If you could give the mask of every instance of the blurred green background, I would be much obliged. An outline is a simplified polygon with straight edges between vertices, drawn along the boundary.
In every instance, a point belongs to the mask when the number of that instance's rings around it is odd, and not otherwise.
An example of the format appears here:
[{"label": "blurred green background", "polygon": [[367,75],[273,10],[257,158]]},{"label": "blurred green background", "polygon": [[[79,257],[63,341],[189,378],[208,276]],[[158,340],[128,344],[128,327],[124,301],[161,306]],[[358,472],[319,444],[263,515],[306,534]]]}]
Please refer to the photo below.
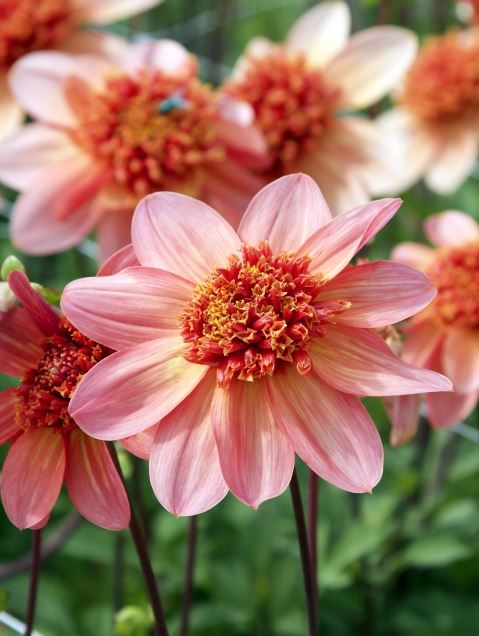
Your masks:
[{"label": "blurred green background", "polygon": [[[325,636],[403,636],[476,636],[479,632],[479,439],[477,412],[469,418],[467,430],[431,432],[423,422],[417,438],[405,447],[391,450],[388,442],[389,428],[380,400],[370,399],[366,403],[382,434],[386,449],[384,477],[372,495],[351,495],[322,482],[320,492],[319,550],[321,603],[321,633]],[[229,496],[224,502],[198,519],[198,558],[195,573],[190,635],[195,636],[300,636],[306,633],[305,609],[299,556],[289,492],[253,511]],[[55,542],[60,532],[62,547],[44,562],[41,572],[36,628],[44,636],[141,636],[148,634],[150,621],[144,587],[128,532],[110,533],[78,519],[66,496],[62,495],[43,538]],[[259,34],[281,41],[293,21],[314,3],[296,0],[167,0],[156,9],[116,27],[124,35],[146,33],[178,39],[201,58],[203,78],[216,83],[222,80],[250,38]],[[142,514],[172,636],[178,632],[181,603],[187,520],[174,518],[160,508],[150,490],[146,463],[122,456],[131,492]],[[402,240],[423,240],[422,221],[428,214],[450,208],[465,210],[479,219],[479,181],[474,174],[453,197],[434,196],[421,183],[404,195],[404,206],[368,249],[368,258],[387,258],[393,245]],[[386,21],[414,29],[422,37],[457,24],[453,0],[365,0],[351,3],[354,30]],[[13,528],[0,508],[0,607],[23,619],[28,591],[28,572],[17,573],[30,546],[30,534]],[[91,241],[68,253],[44,258],[22,257],[32,279],[59,289],[72,278],[95,273],[95,261],[90,257]],[[14,251],[8,241],[8,204],[0,218],[0,260]],[[307,478],[305,466],[298,466],[305,498]],[[9,379],[1,377],[0,387],[8,386]],[[0,626],[0,634],[11,632]],[[14,193],[4,192],[11,201]]]}]

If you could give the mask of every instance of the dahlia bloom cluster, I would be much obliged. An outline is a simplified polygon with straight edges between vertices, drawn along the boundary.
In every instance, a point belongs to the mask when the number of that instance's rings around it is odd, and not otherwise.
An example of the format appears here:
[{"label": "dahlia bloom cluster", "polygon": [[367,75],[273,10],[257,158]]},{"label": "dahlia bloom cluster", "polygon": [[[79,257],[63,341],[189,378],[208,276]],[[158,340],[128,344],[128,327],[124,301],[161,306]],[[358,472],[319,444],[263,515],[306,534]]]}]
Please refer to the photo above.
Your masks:
[{"label": "dahlia bloom cluster", "polygon": [[[101,276],[70,282],[62,297],[62,308],[69,320],[90,338],[116,351],[93,367],[81,380],[70,402],[69,413],[84,432],[101,440],[128,438],[133,451],[137,434],[144,432],[151,440],[150,478],[160,503],[176,515],[193,515],[213,507],[229,491],[252,508],[282,492],[290,482],[296,452],[313,471],[335,485],[353,492],[371,491],[382,474],[383,453],[380,438],[358,396],[450,391],[450,381],[434,371],[419,369],[397,358],[374,329],[402,320],[426,306],[436,293],[426,276],[406,265],[387,262],[369,263],[348,267],[349,262],[398,210],[401,201],[390,198],[366,204],[334,219],[316,184],[306,175],[285,176],[261,190],[252,200],[237,231],[207,204],[177,193],[156,193],[141,201],[132,220],[132,245],[108,263]],[[108,276],[121,264],[128,267]]]}]

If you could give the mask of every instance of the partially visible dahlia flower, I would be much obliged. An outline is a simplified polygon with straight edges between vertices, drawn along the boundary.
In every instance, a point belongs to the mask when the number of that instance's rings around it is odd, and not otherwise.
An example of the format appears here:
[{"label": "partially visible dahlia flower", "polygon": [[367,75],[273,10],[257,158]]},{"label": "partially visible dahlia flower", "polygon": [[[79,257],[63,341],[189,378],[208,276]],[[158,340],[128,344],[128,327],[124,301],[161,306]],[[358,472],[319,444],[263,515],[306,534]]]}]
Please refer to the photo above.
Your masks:
[{"label": "partially visible dahlia flower", "polygon": [[20,377],[20,385],[0,392],[0,444],[11,443],[2,469],[0,490],[4,509],[11,522],[20,529],[41,527],[46,524],[64,482],[73,504],[86,519],[99,526],[114,530],[128,527],[130,516],[128,500],[121,480],[112,462],[105,442],[93,439],[80,430],[68,412],[69,401],[81,377],[108,354],[109,350],[80,333],[65,317],[60,316],[34,291],[25,275],[20,272],[11,272],[8,283],[23,306],[11,307],[0,322],[0,372]]},{"label": "partially visible dahlia flower", "polygon": [[380,117],[379,122],[385,134],[401,151],[401,166],[384,191],[402,192],[422,177],[430,189],[441,194],[453,193],[470,174],[476,162],[479,144],[479,32],[475,29],[461,31],[455,30],[426,41],[395,97],[396,107]]},{"label": "partially visible dahlia flower", "polygon": [[85,23],[101,25],[129,17],[159,4],[162,0],[0,0],[0,139],[8,136],[20,125],[23,115],[21,105],[16,101],[7,84],[8,72],[13,63],[26,54],[40,50],[55,49],[77,53],[91,53],[108,55],[121,49],[123,45],[121,39],[109,34],[79,28]]},{"label": "partially visible dahlia flower", "polygon": [[[154,437],[150,459],[150,477],[159,502],[176,515],[196,514],[214,506],[229,491],[252,508],[282,492],[290,482],[296,453],[320,476],[343,489],[355,492],[371,491],[381,477],[383,460],[381,440],[358,396],[398,394],[450,390],[450,382],[440,374],[408,365],[395,356],[374,329],[404,319],[429,304],[436,292],[425,275],[404,265],[387,262],[369,263],[348,268],[349,261],[393,216],[401,202],[391,198],[369,203],[334,219],[315,182],[305,175],[290,175],[277,180],[259,192],[251,202],[236,233],[220,215],[204,203],[176,193],[157,193],[144,198],[135,212],[132,229],[133,249],[139,264],[115,274],[77,280],[65,287],[61,307],[72,323],[101,344],[120,350],[99,363],[80,383],[70,405],[71,415],[84,431],[100,439],[122,438],[147,430]],[[127,248],[113,264],[134,262],[132,250]]]},{"label": "partially visible dahlia flower", "polygon": [[[440,428],[452,426],[468,416],[476,406],[479,394],[479,226],[473,218],[461,211],[446,211],[427,218],[424,228],[427,236],[436,249],[415,243],[402,243],[392,251],[392,258],[402,263],[414,266],[427,274],[437,289],[437,296],[432,304],[412,318],[409,325],[405,330],[405,342],[401,356],[407,362],[444,373],[453,381],[454,393],[438,393],[426,395],[427,416],[432,426]],[[419,398],[400,397],[401,405],[394,399],[387,401],[393,426],[392,443],[399,444],[408,441],[415,433],[419,417]]]},{"label": "partially visible dahlia flower", "polygon": [[2,146],[0,157],[0,181],[22,192],[13,207],[11,229],[13,242],[25,252],[40,254],[60,251],[76,244],[97,226],[101,260],[129,242],[132,211],[144,194],[165,189],[189,193],[212,202],[236,225],[248,199],[260,188],[260,181],[249,174],[247,167],[264,165],[266,159],[264,139],[252,126],[254,115],[250,105],[219,95],[197,79],[197,61],[178,43],[168,40],[131,44],[115,64],[95,57],[74,56],[56,52],[35,53],[25,57],[11,70],[11,86],[20,103],[38,123],[28,124]]},{"label": "partially visible dahlia flower", "polygon": [[343,1],[323,2],[306,12],[293,26],[283,44],[275,44],[264,38],[254,38],[238,62],[232,77],[224,86],[224,91],[250,103],[255,111],[258,125],[265,135],[273,163],[267,174],[272,178],[296,171],[306,172],[318,183],[334,213],[343,212],[364,203],[378,190],[385,191],[382,180],[389,179],[395,166],[391,144],[372,121],[353,112],[373,105],[396,86],[414,58],[417,46],[416,37],[410,30],[391,26],[374,27],[349,36],[350,16],[347,4]]}]

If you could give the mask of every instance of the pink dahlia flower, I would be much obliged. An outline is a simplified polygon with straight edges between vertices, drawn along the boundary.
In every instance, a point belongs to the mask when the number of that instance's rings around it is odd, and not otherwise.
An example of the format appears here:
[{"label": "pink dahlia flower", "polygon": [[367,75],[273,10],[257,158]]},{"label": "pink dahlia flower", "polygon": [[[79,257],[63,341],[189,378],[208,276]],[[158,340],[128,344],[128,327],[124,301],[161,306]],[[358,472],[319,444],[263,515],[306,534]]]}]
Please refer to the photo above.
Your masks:
[{"label": "pink dahlia flower", "polygon": [[417,46],[416,37],[410,30],[391,26],[373,27],[350,36],[350,13],[345,1],[323,2],[306,12],[293,26],[283,44],[274,44],[264,38],[254,38],[238,62],[231,79],[224,87],[225,92],[250,102],[255,111],[258,125],[267,139],[272,162],[267,174],[272,178],[292,172],[305,172],[315,179],[335,213],[343,212],[368,201],[372,192],[385,191],[383,180],[395,169],[391,144],[372,121],[353,113],[377,102],[395,87],[414,58]]},{"label": "pink dahlia flower", "polygon": [[193,194],[214,204],[235,224],[250,197],[260,188],[259,179],[250,175],[248,167],[265,165],[266,157],[263,136],[252,127],[254,115],[250,105],[217,94],[198,80],[196,59],[180,45],[168,39],[131,44],[115,64],[98,58],[51,52],[30,54],[17,63],[11,73],[11,86],[16,97],[37,123],[28,124],[2,146],[0,157],[0,181],[22,192],[13,208],[11,227],[13,241],[21,250],[36,254],[56,252],[75,245],[93,229],[97,227],[101,260],[130,241],[131,216],[135,206],[145,194],[164,189]]},{"label": "pink dahlia flower", "polygon": [[[437,289],[437,296],[432,304],[412,318],[405,332],[406,338],[401,358],[410,363],[445,373],[453,381],[454,393],[426,394],[427,416],[432,426],[439,428],[451,426],[468,416],[476,406],[479,393],[479,226],[472,217],[460,211],[446,211],[427,218],[424,226],[426,235],[437,249],[414,243],[402,243],[395,248],[392,254],[394,260],[416,267],[427,274]],[[419,417],[419,397],[404,396],[400,399],[402,407],[393,399],[389,401],[389,411],[393,426],[392,441],[396,444],[405,443],[415,434]]]},{"label": "pink dahlia flower", "polygon": [[156,193],[142,200],[134,214],[132,230],[133,249],[140,264],[113,275],[78,280],[66,286],[61,306],[73,324],[116,352],[100,363],[80,382],[69,409],[81,429],[100,439],[123,438],[147,430],[154,436],[150,460],[151,483],[159,501],[177,516],[195,514],[213,507],[230,489],[237,498],[253,507],[283,492],[293,472],[295,452],[320,476],[343,489],[355,492],[371,491],[382,474],[383,452],[379,435],[357,396],[448,390],[451,382],[439,374],[410,366],[395,356],[374,329],[405,318],[428,304],[436,293],[426,276],[404,265],[382,262],[346,267],[351,259],[395,213],[401,201],[388,199],[367,204],[334,219],[315,182],[305,175],[290,175],[277,180],[259,192],[251,202],[236,233],[220,215],[204,203],[176,193]]},{"label": "pink dahlia flower", "polygon": [[96,525],[113,530],[123,529],[129,525],[130,513],[128,501],[122,482],[112,462],[105,442],[90,437],[80,430],[68,412],[69,401],[80,378],[110,352],[81,334],[65,317],[61,317],[33,290],[24,274],[14,271],[9,277],[9,284],[22,305],[9,310],[0,322],[0,372],[20,378],[19,386],[0,392],[0,444],[11,442],[2,470],[0,490],[5,511],[12,523],[21,529],[38,528],[46,524],[64,481],[72,502],[83,516]]},{"label": "pink dahlia flower", "polygon": [[161,0],[1,0],[0,5],[0,139],[9,135],[20,126],[23,115],[21,107],[10,90],[7,83],[8,72],[13,63],[23,56],[34,51],[49,49],[57,49],[79,53],[109,54],[118,51],[123,45],[122,40],[110,34],[79,29],[85,23],[102,25],[129,17],[159,4]]},{"label": "pink dahlia flower", "polygon": [[402,163],[384,191],[402,191],[412,185],[422,177],[430,189],[441,194],[453,193],[470,174],[476,162],[479,144],[479,66],[477,62],[479,54],[479,32],[475,29],[464,31],[453,31],[427,40],[405,78],[403,85],[396,95],[396,107],[379,118],[380,126],[394,145],[401,148]]}]

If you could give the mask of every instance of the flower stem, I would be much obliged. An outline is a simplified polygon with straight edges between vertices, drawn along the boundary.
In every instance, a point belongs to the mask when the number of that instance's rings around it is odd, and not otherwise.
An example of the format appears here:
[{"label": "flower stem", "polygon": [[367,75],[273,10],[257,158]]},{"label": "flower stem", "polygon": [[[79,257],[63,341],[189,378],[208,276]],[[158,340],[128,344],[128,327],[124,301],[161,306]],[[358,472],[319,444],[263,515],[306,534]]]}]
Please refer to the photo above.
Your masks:
[{"label": "flower stem", "polygon": [[193,583],[193,574],[195,562],[197,541],[197,516],[192,516],[189,520],[187,543],[187,551],[185,567],[185,579],[183,599],[181,614],[181,624],[179,632],[180,636],[188,636],[189,620]]},{"label": "flower stem", "polygon": [[302,565],[304,587],[306,600],[308,618],[309,636],[316,636],[316,604],[313,590],[312,577],[312,572],[305,518],[304,514],[299,485],[295,468],[290,484],[290,489],[295,518]]},{"label": "flower stem", "polygon": [[317,632],[319,635],[320,623],[319,588],[318,578],[319,576],[319,567],[317,551],[317,527],[319,512],[319,479],[315,472],[310,469],[309,482],[308,515],[308,524],[309,544],[311,564],[313,596],[316,606]]},{"label": "flower stem", "polygon": [[145,539],[142,530],[135,513],[125,482],[115,447],[112,441],[108,446],[112,459],[120,477],[123,481],[130,505],[131,517],[129,529],[136,549],[142,571],[145,584],[147,588],[155,620],[155,636],[169,636],[167,628],[160,596],[152,566],[146,547]]},{"label": "flower stem", "polygon": [[35,615],[38,584],[41,554],[41,529],[32,530],[32,551],[30,577],[30,584],[28,602],[25,636],[31,636],[33,629]]}]

